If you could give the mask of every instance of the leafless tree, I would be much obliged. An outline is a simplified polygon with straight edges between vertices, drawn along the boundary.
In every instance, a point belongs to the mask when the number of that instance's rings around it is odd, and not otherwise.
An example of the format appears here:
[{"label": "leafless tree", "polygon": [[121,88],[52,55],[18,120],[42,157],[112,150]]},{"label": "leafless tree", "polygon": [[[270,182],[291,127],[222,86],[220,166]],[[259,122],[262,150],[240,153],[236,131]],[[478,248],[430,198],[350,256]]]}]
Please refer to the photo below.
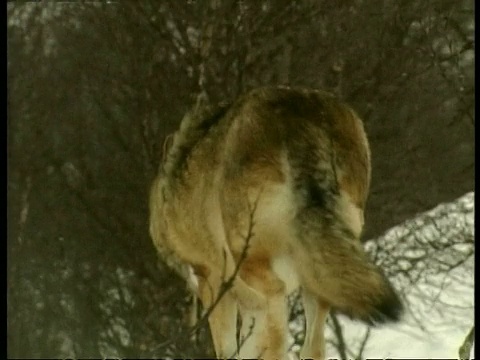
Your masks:
[{"label": "leafless tree", "polygon": [[[327,88],[353,105],[365,121],[373,153],[373,181],[367,212],[365,240],[380,239],[367,244],[389,275],[398,280],[403,289],[415,289],[415,278],[423,279],[430,269],[447,269],[461,260],[459,247],[470,244],[468,239],[448,238],[441,234],[428,240],[409,241],[439,260],[419,268],[421,261],[410,257],[412,272],[398,268],[404,259],[383,255],[381,233],[440,203],[453,200],[474,189],[473,122],[474,87],[473,82],[473,2],[431,1],[295,1],[162,1],[145,0],[125,2],[10,2],[7,7],[8,133],[7,344],[10,357],[145,357],[174,335],[187,331],[189,295],[183,283],[157,256],[147,232],[147,191],[160,161],[165,138],[176,129],[185,111],[198,101],[219,102],[232,100],[240,93],[257,85],[284,84]],[[174,351],[193,349],[189,356],[213,354],[207,328],[199,331],[198,347],[179,343]]]}]

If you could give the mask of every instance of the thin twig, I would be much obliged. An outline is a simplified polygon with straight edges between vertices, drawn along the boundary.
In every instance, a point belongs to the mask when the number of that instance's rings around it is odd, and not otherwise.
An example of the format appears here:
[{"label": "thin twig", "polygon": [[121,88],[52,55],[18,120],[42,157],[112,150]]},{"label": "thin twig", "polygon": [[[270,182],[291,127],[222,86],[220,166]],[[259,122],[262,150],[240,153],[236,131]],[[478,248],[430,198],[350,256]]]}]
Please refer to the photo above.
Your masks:
[{"label": "thin twig", "polygon": [[363,353],[365,349],[365,347],[370,337],[371,332],[371,328],[369,327],[367,327],[367,329],[362,341],[359,348],[357,357],[355,358],[360,359],[364,358],[363,357]]},{"label": "thin twig", "polygon": [[332,324],[333,322],[334,333],[337,339],[336,347],[341,359],[347,359],[346,347],[345,340],[344,340],[342,327],[334,312],[332,310],[331,314]]}]

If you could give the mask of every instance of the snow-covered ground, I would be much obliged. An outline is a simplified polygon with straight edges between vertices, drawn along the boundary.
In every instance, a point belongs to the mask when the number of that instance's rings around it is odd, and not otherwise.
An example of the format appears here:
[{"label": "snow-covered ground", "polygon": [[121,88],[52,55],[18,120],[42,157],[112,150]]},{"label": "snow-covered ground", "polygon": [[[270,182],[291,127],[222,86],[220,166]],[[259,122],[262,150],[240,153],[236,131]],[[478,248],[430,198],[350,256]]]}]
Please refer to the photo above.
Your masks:
[{"label": "snow-covered ground", "polygon": [[[435,296],[440,289],[429,289],[428,285],[423,286],[427,289],[421,289],[407,296],[407,302],[414,312],[408,312],[401,323],[392,325],[386,325],[371,329],[370,336],[363,353],[365,358],[450,358],[458,358],[458,351],[474,322],[474,298],[473,273],[468,273],[462,268],[457,268],[457,273],[463,273],[467,281],[462,283],[453,281],[441,289],[441,294],[433,305],[429,306],[423,302],[421,297],[428,291],[433,290],[430,295]],[[343,322],[345,339],[357,339],[363,335],[366,330],[365,326],[345,319]],[[330,348],[327,355],[337,357],[335,350]],[[469,261],[473,267],[473,256]],[[467,284],[471,280],[471,287]]]},{"label": "snow-covered ground", "polygon": [[[375,255],[376,261],[384,269],[394,285],[402,295],[408,310],[399,324],[390,324],[370,329],[369,337],[363,349],[362,358],[371,358],[458,358],[460,348],[474,323],[474,244],[473,240],[474,224],[474,193],[468,193],[454,202],[440,205],[430,211],[420,215],[414,219],[392,229],[381,238],[366,245],[367,249]],[[368,328],[362,324],[339,316],[343,329],[344,338],[351,352],[351,358],[355,358]],[[327,328],[327,358],[339,358],[337,351],[328,341],[336,341],[332,330]],[[303,328],[302,318],[290,325],[292,332],[296,333]],[[474,359],[474,350],[472,349],[470,358]]]}]

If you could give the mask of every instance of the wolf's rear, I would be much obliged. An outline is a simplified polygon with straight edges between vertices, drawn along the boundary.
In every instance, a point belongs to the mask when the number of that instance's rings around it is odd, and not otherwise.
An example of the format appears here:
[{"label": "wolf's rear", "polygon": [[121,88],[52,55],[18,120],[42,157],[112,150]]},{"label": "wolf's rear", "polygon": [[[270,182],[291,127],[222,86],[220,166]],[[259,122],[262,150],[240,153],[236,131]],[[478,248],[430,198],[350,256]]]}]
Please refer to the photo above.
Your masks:
[{"label": "wolf's rear", "polygon": [[[367,256],[360,241],[370,180],[370,155],[368,143],[361,121],[349,107],[331,95],[320,91],[277,87],[253,90],[218,112],[197,112],[186,117],[175,137],[157,186],[151,188],[151,232],[158,249],[165,256],[192,268],[198,279],[197,293],[205,307],[217,303],[209,319],[217,357],[228,357],[237,352],[237,310],[241,315],[243,327],[240,332],[246,338],[238,354],[241,358],[282,358],[286,356],[287,313],[284,297],[295,288],[302,287],[307,323],[306,337],[302,357],[324,358],[323,322],[331,307],[352,317],[372,323],[399,319],[402,308],[399,298],[382,272]],[[231,289],[220,301],[215,302],[230,277],[237,271]],[[180,274],[188,272],[182,264]],[[249,329],[250,320],[256,325]]]},{"label": "wolf's rear", "polygon": [[[252,91],[226,115],[231,117],[229,133],[235,135],[227,138],[225,165],[225,188],[229,183],[234,184],[224,200],[229,203],[240,203],[238,197],[228,195],[241,193],[241,188],[257,186],[265,192],[282,182],[286,183],[293,195],[291,200],[277,200],[278,206],[286,206],[290,201],[294,203],[292,225],[295,239],[291,240],[290,255],[294,260],[293,266],[300,277],[301,286],[341,312],[368,322],[379,322],[398,319],[402,308],[400,300],[381,271],[367,256],[359,240],[363,226],[363,212],[367,198],[370,180],[370,151],[362,123],[352,110],[327,92],[284,88],[269,88]],[[263,227],[279,228],[278,222],[290,221],[286,210],[285,216],[274,218]],[[241,212],[237,207],[231,216],[238,216]],[[232,211],[230,206],[225,206],[224,214]],[[276,212],[281,210],[269,208],[265,212]],[[277,169],[278,175],[273,170],[267,173],[266,169]],[[231,226],[237,226],[238,222],[233,221]]]}]

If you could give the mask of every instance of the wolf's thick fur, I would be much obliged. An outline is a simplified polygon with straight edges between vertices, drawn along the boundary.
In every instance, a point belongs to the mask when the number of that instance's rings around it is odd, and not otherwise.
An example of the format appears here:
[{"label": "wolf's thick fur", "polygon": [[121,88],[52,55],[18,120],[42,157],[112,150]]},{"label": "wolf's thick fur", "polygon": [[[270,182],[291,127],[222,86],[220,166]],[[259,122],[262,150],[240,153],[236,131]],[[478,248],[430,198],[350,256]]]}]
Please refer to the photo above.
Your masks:
[{"label": "wolf's thick fur", "polygon": [[[287,310],[285,296],[301,286],[307,322],[305,341],[301,357],[324,359],[324,324],[328,311],[332,308],[370,323],[399,319],[402,307],[400,300],[382,273],[367,257],[359,240],[364,221],[363,213],[370,183],[370,151],[362,123],[353,110],[330,94],[315,90],[272,87],[253,90],[230,105],[221,107],[216,111],[197,109],[184,118],[158,176],[153,184],[150,197],[150,233],[163,258],[186,279],[192,279],[188,269],[193,269],[197,281],[190,284],[206,309],[216,300],[224,282],[232,276],[248,241],[247,250],[231,289],[221,299],[209,317],[209,321],[217,357],[286,359]],[[242,316],[241,336],[246,338],[239,350],[236,338],[237,312]]]}]

